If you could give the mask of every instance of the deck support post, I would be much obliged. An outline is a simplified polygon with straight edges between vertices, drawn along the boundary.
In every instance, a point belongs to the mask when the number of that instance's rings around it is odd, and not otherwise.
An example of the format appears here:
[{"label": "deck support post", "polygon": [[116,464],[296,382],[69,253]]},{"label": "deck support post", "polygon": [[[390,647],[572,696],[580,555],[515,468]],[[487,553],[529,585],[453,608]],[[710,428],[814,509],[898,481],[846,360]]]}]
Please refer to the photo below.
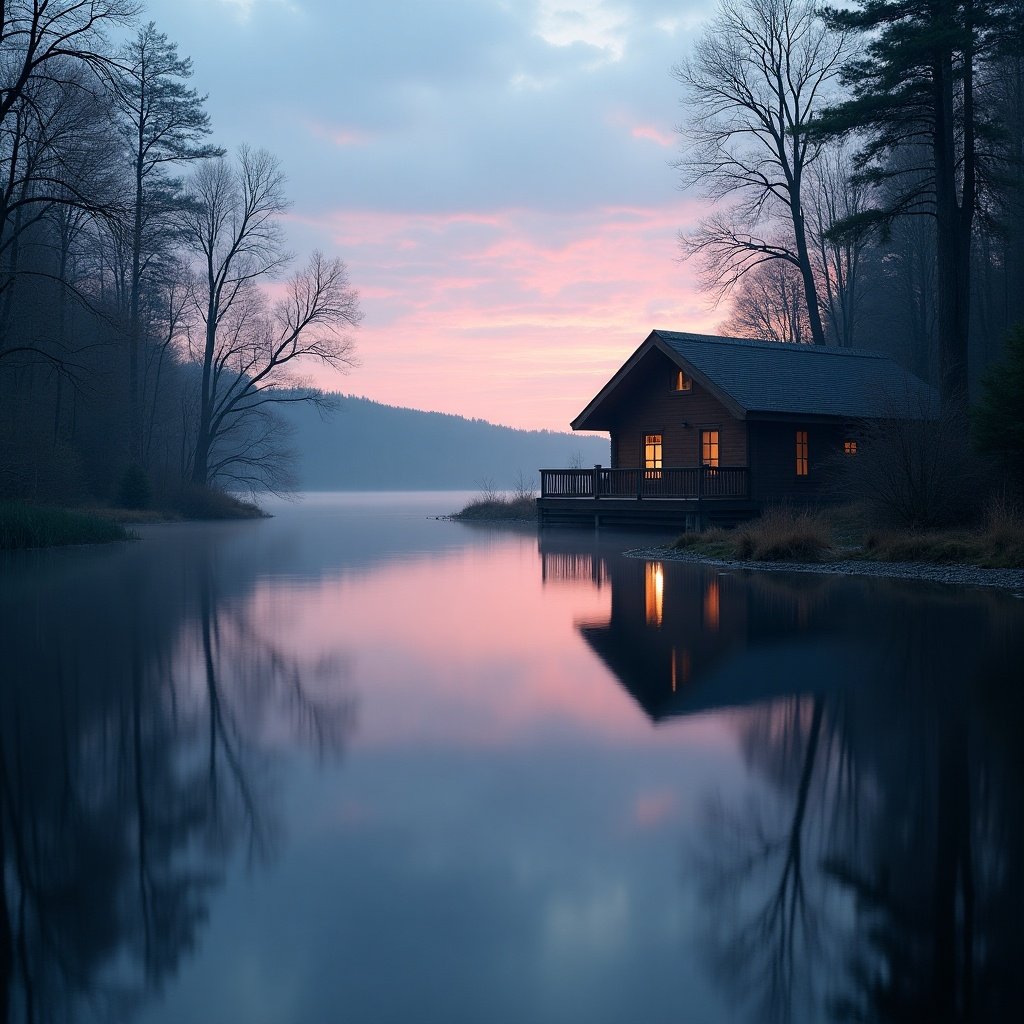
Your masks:
[{"label": "deck support post", "polygon": [[595,464],[595,465],[592,471],[592,488],[594,500],[598,500],[600,496],[599,492],[601,464]]}]

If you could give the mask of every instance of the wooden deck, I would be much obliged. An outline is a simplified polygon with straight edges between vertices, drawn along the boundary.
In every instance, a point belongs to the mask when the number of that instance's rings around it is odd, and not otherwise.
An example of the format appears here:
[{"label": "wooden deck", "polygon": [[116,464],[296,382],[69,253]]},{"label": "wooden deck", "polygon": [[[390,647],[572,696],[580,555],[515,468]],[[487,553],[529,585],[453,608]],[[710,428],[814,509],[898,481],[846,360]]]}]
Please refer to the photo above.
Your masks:
[{"label": "wooden deck", "polygon": [[710,524],[730,525],[756,514],[760,505],[750,499],[747,467],[693,467],[652,470],[635,468],[614,469],[597,466],[592,469],[541,469],[541,496],[537,499],[540,525],[645,526],[684,529],[701,529]]}]

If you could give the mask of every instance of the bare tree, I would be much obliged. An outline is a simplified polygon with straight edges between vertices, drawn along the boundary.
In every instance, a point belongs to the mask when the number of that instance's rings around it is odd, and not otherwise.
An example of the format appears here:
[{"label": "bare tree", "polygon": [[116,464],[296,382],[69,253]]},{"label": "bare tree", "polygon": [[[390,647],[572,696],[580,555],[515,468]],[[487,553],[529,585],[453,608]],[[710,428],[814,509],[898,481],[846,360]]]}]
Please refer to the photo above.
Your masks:
[{"label": "bare tree", "polygon": [[867,231],[849,231],[836,238],[830,233],[837,223],[855,218],[868,208],[867,187],[854,177],[851,155],[845,145],[839,144],[824,149],[810,170],[807,208],[816,274],[819,282],[819,293],[824,292],[823,304],[828,320],[828,332],[840,347],[855,347],[858,329],[864,314],[864,297],[861,271],[869,241]]},{"label": "bare tree", "polygon": [[353,343],[346,331],[361,321],[357,292],[349,285],[345,263],[314,252],[306,267],[287,281],[283,296],[269,307],[257,285],[285,267],[292,257],[284,250],[279,217],[287,207],[279,164],[269,153],[242,148],[235,163],[222,159],[203,165],[194,177],[190,204],[181,218],[184,232],[200,263],[194,302],[203,327],[189,347],[189,356],[202,368],[197,421],[189,474],[193,483],[204,487],[219,478],[250,487],[273,486],[280,478],[273,467],[282,454],[273,405],[289,402],[324,402],[323,396],[299,375],[302,366],[315,361],[341,370],[354,366]]},{"label": "bare tree", "polygon": [[846,55],[845,37],[824,27],[811,0],[723,0],[718,13],[696,44],[691,58],[674,67],[674,75],[684,88],[688,122],[679,129],[686,139],[684,154],[677,162],[684,186],[698,186],[709,199],[734,202],[729,209],[705,219],[694,232],[680,236],[683,255],[701,260],[706,281],[719,299],[727,295],[745,274],[768,261],[790,262],[800,274],[813,343],[825,344],[805,209],[806,174],[822,152],[820,143],[809,140],[807,126],[824,103]]},{"label": "bare tree", "polygon": [[[128,23],[137,12],[137,5],[127,0],[11,0],[0,4],[0,131],[9,145],[24,129],[24,121],[32,119],[33,97],[40,87],[90,90],[89,76],[95,81],[110,71],[113,62],[103,35],[105,28]],[[0,232],[6,233],[14,209],[6,204],[0,209]],[[9,167],[17,166],[17,145],[6,154]]]},{"label": "bare tree", "polygon": [[790,343],[810,343],[811,335],[804,297],[801,277],[791,263],[777,260],[756,267],[741,280],[734,291],[732,314],[719,328],[724,335]]},{"label": "bare tree", "polygon": [[[76,76],[70,62],[51,61],[48,67],[54,78],[35,77],[27,84],[0,127],[0,331],[0,360],[15,353],[52,357],[37,346],[12,343],[9,329],[15,281],[28,273],[44,277],[56,277],[65,287],[66,246],[90,218],[106,217],[116,204],[117,176],[112,168],[115,140],[110,129],[110,109],[106,97]],[[43,221],[52,221],[60,250],[56,269],[37,258],[26,265],[23,250],[25,239],[32,238],[37,246],[41,245]],[[85,296],[76,290],[79,300]]]}]

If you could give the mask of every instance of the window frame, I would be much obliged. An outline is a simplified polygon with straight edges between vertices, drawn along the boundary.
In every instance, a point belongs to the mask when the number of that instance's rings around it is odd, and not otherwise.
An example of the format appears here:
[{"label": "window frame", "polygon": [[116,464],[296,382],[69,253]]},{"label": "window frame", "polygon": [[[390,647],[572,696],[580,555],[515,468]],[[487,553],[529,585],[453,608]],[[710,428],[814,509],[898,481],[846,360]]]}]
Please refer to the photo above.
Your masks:
[{"label": "window frame", "polygon": [[[718,469],[721,464],[721,430],[720,426],[699,427],[698,442],[698,458],[701,468]],[[713,450],[706,460],[705,451],[710,445]],[[714,439],[710,441],[710,435],[714,435]],[[709,440],[705,440],[707,436]]]},{"label": "window frame", "polygon": [[809,432],[805,429],[802,430],[798,429],[795,433],[795,474],[798,479],[804,479],[809,477]]},{"label": "window frame", "polygon": [[[676,368],[672,381],[670,392],[675,395],[680,395],[691,394],[693,389],[693,379],[682,369]],[[684,387],[678,386],[681,382],[685,383]]]},{"label": "window frame", "polygon": [[[643,431],[643,440],[641,446],[641,461],[645,479],[650,480],[662,479],[662,472],[664,468],[664,431]],[[657,441],[649,440],[657,437]]]}]

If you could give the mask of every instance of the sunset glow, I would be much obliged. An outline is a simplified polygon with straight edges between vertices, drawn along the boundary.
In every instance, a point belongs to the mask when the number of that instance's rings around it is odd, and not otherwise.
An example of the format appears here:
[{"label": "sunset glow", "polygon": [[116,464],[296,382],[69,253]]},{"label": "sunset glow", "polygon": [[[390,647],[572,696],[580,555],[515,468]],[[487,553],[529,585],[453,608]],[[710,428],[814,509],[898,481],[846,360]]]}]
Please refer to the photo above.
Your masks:
[{"label": "sunset glow", "polygon": [[[712,6],[702,0],[680,3],[592,0],[511,4],[490,0],[401,5],[399,16],[389,5],[332,5],[319,0],[282,4],[274,0],[153,0],[152,17],[194,58],[198,91],[207,93],[218,140],[230,149],[244,142],[280,156],[292,205],[286,224],[288,245],[303,257],[315,247],[346,260],[366,317],[356,337],[360,365],[344,375],[312,365],[303,368],[312,383],[390,404],[476,417],[521,428],[569,429],[569,422],[652,329],[709,330],[724,318],[699,292],[695,267],[680,264],[677,237],[708,210],[680,187],[673,163],[679,152],[680,94],[669,69],[683,57]],[[268,100],[256,102],[249,84],[253,67],[275,68],[283,50],[304,55],[295,74],[281,74]]]},{"label": "sunset glow", "polygon": [[563,429],[654,326],[683,325],[692,330],[712,330],[720,315],[698,294],[691,270],[677,262],[677,228],[699,216],[698,204],[679,200],[662,208],[612,208],[559,215],[524,209],[486,213],[394,214],[338,209],[317,225],[293,215],[292,221],[317,234],[323,247],[346,253],[367,314],[359,335],[360,368],[351,376],[317,375],[324,386],[357,393],[379,401],[494,420],[521,428]]}]

